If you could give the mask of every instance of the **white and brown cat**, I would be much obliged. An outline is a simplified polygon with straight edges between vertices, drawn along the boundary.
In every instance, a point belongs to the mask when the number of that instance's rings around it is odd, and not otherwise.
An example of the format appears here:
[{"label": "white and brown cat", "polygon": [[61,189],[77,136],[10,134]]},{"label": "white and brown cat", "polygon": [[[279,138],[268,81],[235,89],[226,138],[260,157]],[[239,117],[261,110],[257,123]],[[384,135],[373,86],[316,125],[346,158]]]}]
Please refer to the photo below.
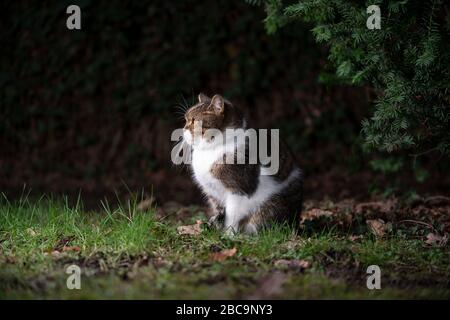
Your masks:
[{"label": "white and brown cat", "polygon": [[[302,171],[296,166],[293,156],[286,145],[280,140],[279,147],[279,168],[277,174],[269,175],[263,174],[267,167],[259,162],[252,164],[247,161],[242,164],[234,163],[230,164],[225,161],[228,153],[238,150],[235,140],[217,143],[214,138],[205,134],[210,129],[217,129],[224,133],[226,129],[242,129],[247,130],[247,123],[239,109],[219,95],[210,98],[200,93],[197,103],[188,109],[185,114],[186,123],[183,134],[184,139],[192,148],[192,165],[193,177],[208,199],[211,209],[211,224],[224,230],[230,234],[241,232],[252,234],[257,233],[261,228],[270,226],[276,223],[286,223],[296,225],[299,219],[302,205],[302,190],[303,184]],[[194,130],[195,121],[201,121],[201,130]]]}]

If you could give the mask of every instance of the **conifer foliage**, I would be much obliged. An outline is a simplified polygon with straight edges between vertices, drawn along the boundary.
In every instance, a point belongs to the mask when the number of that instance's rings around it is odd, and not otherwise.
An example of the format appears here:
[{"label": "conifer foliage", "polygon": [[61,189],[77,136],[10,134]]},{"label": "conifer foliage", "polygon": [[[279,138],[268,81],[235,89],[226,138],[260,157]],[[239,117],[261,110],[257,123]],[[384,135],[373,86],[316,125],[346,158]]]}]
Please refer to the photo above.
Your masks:
[{"label": "conifer foliage", "polygon": [[[328,80],[354,85],[369,85],[374,88],[377,97],[374,103],[370,118],[363,120],[362,131],[366,146],[370,150],[378,150],[388,152],[410,149],[408,153],[420,154],[436,151],[450,157],[450,4],[444,1],[434,0],[379,0],[365,1],[333,0],[296,0],[292,1],[272,0],[247,0],[254,5],[263,5],[267,14],[265,21],[266,28],[269,33],[274,33],[288,23],[298,20],[311,24],[313,33],[317,42],[326,44],[329,48],[329,63],[335,70],[335,76]],[[370,15],[366,9],[371,5],[378,5],[381,13],[381,29],[370,29],[365,25]]]}]

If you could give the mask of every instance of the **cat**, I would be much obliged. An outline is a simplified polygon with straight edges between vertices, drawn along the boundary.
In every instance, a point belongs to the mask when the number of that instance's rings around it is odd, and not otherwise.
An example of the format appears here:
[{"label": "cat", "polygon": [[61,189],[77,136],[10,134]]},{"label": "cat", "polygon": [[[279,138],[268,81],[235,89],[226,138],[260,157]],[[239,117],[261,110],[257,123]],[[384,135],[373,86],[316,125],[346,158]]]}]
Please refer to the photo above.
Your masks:
[{"label": "cat", "polygon": [[[207,133],[213,129],[225,135],[226,129],[239,129],[248,130],[247,121],[240,110],[220,95],[215,95],[211,98],[201,93],[198,97],[198,102],[185,112],[186,123],[183,129],[183,138],[192,149],[192,157],[191,166],[194,180],[198,184],[208,200],[210,207],[210,217],[209,224],[223,230],[230,235],[242,232],[248,234],[255,234],[265,227],[269,227],[275,223],[297,225],[301,213],[303,185],[303,174],[301,170],[296,164],[293,156],[288,147],[283,141],[279,140],[279,169],[274,175],[267,175],[267,165],[263,165],[260,161],[253,162],[249,161],[249,148],[247,139],[245,149],[239,149],[235,140],[231,141],[224,139],[215,141],[215,136]],[[235,161],[231,163],[227,162],[226,157],[233,153],[231,158],[237,159],[238,150],[245,150],[245,163]],[[201,129],[194,126],[201,122]]]}]

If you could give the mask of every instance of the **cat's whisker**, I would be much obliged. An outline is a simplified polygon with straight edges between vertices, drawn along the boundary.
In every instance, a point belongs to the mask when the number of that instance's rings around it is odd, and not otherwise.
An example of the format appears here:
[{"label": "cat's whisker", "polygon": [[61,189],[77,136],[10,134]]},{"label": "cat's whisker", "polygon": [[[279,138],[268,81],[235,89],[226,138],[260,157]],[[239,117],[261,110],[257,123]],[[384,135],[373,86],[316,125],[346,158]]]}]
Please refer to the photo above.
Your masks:
[{"label": "cat's whisker", "polygon": [[182,100],[183,98],[184,105],[186,109],[184,110],[186,111],[189,105],[189,104],[186,100],[183,94],[182,96]]},{"label": "cat's whisker", "polygon": [[177,119],[181,121],[185,121],[185,114],[183,113],[178,113],[178,115]]},{"label": "cat's whisker", "polygon": [[186,111],[185,107],[181,105],[176,105],[172,108],[176,109],[173,111],[176,112],[184,114]]}]

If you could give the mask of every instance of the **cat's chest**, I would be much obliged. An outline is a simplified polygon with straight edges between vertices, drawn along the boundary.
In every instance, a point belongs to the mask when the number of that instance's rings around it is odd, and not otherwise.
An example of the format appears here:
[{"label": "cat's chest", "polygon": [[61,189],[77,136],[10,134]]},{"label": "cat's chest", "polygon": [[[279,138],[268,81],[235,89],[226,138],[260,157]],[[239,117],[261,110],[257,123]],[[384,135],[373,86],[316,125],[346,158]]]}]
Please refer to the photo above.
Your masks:
[{"label": "cat's chest", "polygon": [[194,150],[192,157],[192,166],[194,177],[199,184],[205,192],[215,197],[219,200],[225,200],[220,198],[225,198],[227,191],[221,182],[221,181],[216,178],[212,175],[211,170],[212,166],[223,157],[224,152],[222,148],[219,148],[215,150]]}]

